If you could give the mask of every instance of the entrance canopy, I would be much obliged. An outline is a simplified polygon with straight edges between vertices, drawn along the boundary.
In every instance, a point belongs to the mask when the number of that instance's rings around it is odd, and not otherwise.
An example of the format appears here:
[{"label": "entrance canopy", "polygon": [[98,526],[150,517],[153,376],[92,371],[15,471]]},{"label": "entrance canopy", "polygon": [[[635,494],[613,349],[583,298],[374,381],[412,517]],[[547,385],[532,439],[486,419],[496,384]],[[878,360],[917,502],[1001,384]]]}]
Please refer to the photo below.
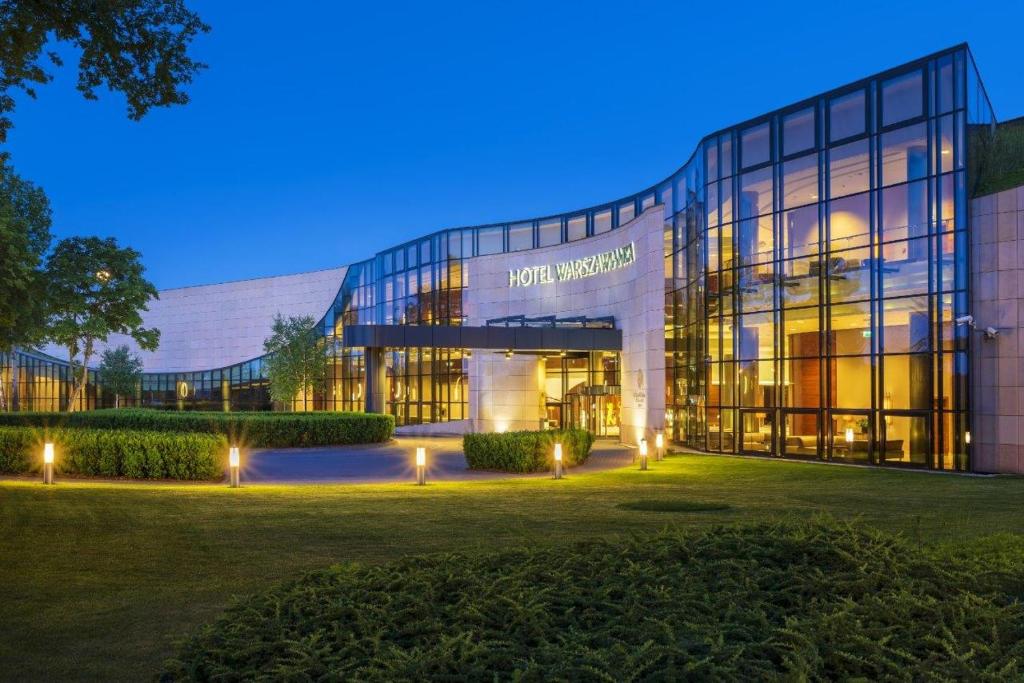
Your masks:
[{"label": "entrance canopy", "polygon": [[343,338],[346,347],[421,347],[506,350],[521,351],[622,351],[622,331],[617,329],[582,327],[512,327],[498,326],[390,325],[344,325]]}]

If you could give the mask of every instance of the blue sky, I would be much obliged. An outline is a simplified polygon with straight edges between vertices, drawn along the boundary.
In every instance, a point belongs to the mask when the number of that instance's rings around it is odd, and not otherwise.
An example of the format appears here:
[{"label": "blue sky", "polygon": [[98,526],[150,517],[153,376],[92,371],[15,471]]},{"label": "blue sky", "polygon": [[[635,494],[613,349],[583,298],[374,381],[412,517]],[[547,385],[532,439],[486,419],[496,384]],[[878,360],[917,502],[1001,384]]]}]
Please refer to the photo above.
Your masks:
[{"label": "blue sky", "polygon": [[1024,115],[1019,38],[1024,12],[1022,2],[692,3],[357,3],[188,0],[214,29],[195,44],[193,54],[211,66],[192,85],[190,105],[151,112],[141,123],[127,120],[122,97],[104,92],[99,102],[86,102],[74,89],[74,71],[66,68],[32,100],[20,97],[7,147],[20,174],[44,186],[55,208],[55,235],[111,235],[142,251],[151,279],[162,288],[313,270],[361,260],[384,248],[441,228],[534,216],[595,204],[648,186],[677,169],[705,133],[962,41],[969,41],[996,112],[1002,120]]}]

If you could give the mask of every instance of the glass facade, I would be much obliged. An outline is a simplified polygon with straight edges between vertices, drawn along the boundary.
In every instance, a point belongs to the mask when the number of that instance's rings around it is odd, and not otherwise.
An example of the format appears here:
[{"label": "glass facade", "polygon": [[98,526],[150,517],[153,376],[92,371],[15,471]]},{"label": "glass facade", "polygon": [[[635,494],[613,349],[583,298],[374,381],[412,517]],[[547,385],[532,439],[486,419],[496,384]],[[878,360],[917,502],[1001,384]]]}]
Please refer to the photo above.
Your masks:
[{"label": "glass facade", "polygon": [[709,137],[677,178],[670,247],[666,253],[666,301],[667,417],[674,439],[700,450],[957,470],[967,470],[969,330],[953,321],[968,312],[967,135],[974,126],[992,125],[992,115],[966,47],[947,51]]},{"label": "glass facade", "polygon": [[[964,436],[968,428],[968,332],[953,321],[968,312],[968,160],[971,135],[995,122],[967,46],[959,46],[705,137],[682,169],[647,190],[601,206],[537,219],[445,230],[380,253],[350,267],[333,304],[318,325],[334,352],[334,369],[326,387],[295,401],[294,409],[363,410],[365,375],[364,349],[345,347],[344,324],[463,325],[470,258],[564,244],[615,230],[655,205],[664,209],[666,426],[674,440],[700,450],[961,470],[969,468]],[[388,348],[386,405],[400,425],[468,418],[468,365],[460,349]],[[181,408],[267,409],[271,406],[259,358],[229,368],[182,374],[146,375],[137,400],[145,405]]]}]

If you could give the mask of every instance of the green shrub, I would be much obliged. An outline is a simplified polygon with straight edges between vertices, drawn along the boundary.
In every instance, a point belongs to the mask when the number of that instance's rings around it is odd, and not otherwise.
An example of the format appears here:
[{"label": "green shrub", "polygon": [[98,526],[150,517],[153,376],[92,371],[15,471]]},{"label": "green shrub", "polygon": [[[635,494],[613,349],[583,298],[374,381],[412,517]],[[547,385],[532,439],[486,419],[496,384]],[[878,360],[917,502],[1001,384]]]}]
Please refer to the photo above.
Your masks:
[{"label": "green shrub", "polygon": [[552,469],[554,444],[558,440],[563,444],[563,463],[568,467],[583,464],[589,457],[594,438],[590,432],[578,429],[467,434],[463,438],[463,447],[468,468],[482,470],[495,470],[518,473],[537,472]]},{"label": "green shrub", "polygon": [[104,430],[135,430],[188,433],[222,434],[230,440],[252,448],[321,446],[384,442],[392,437],[395,424],[394,417],[380,414],[324,412],[290,413],[171,412],[147,409],[106,410],[71,413],[34,412],[0,414],[0,425],[44,427],[86,428]]},{"label": "green shrub", "polygon": [[58,473],[93,476],[150,479],[210,480],[221,476],[226,466],[228,441],[221,435],[190,433],[177,434],[164,432],[126,430],[56,429],[40,429],[25,427],[0,427],[0,472],[16,474],[39,471],[42,465],[42,448],[45,441],[54,442],[56,451],[55,468]]},{"label": "green shrub", "polygon": [[341,565],[308,574],[256,596],[245,598],[180,646],[178,656],[166,665],[165,680],[480,680],[497,681],[588,680],[815,681],[838,680],[1020,680],[1024,673],[1024,563],[1020,552],[980,554],[926,548],[877,531],[820,521],[811,523],[720,526],[702,530],[484,555],[446,555],[412,558],[382,566]]}]

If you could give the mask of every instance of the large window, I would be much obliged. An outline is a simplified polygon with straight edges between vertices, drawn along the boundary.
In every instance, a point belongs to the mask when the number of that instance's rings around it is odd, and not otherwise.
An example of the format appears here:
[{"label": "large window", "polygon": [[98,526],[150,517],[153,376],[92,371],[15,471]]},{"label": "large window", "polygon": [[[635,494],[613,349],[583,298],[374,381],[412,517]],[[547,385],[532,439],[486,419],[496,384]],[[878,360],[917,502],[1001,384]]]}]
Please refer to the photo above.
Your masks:
[{"label": "large window", "polygon": [[952,321],[965,313],[968,276],[963,131],[968,102],[956,69],[968,60],[962,52],[951,52],[898,73],[865,82],[718,136],[704,144],[697,166],[708,171],[702,190],[676,198],[675,236],[666,279],[677,315],[670,315],[666,343],[671,395],[667,413],[676,434],[691,445],[717,452],[738,452],[883,465],[965,469],[967,342]]}]

